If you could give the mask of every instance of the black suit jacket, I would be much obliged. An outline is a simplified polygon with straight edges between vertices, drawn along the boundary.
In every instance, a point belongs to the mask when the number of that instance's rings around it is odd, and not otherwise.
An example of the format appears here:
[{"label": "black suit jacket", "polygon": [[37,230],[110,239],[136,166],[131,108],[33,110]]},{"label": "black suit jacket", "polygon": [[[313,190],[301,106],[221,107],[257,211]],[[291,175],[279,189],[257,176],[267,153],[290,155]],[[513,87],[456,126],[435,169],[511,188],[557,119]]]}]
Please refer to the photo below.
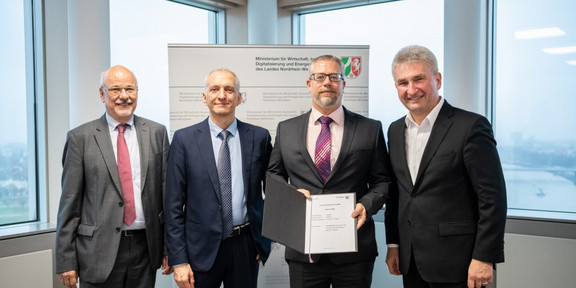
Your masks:
[{"label": "black suit jacket", "polygon": [[[166,238],[170,265],[189,263],[193,271],[207,272],[212,266],[217,255],[222,237],[222,228],[221,195],[216,162],[215,161],[208,119],[175,132],[169,152],[166,189]],[[272,149],[270,134],[266,129],[245,123],[238,120],[237,124],[242,153],[242,170],[247,209],[254,245],[263,262],[267,261],[270,251],[270,240],[261,236],[263,205],[262,187],[269,158]]]},{"label": "black suit jacket", "polygon": [[[357,202],[362,203],[367,210],[367,221],[358,232],[358,253],[348,253],[326,254],[321,257],[329,257],[335,263],[349,263],[373,259],[378,255],[375,234],[375,228],[372,216],[381,209],[388,196],[391,183],[389,163],[382,127],[380,122],[357,114],[344,109],[345,116],[343,140],[340,153],[336,162],[326,183],[322,181],[317,169],[306,148],[307,126],[311,111],[299,116],[279,123],[276,132],[276,138],[268,169],[269,173],[281,176],[297,188],[303,188],[309,190],[311,194],[356,192]],[[309,262],[308,256],[286,247],[286,259],[303,262]],[[313,259],[317,261],[321,255],[313,255]]]},{"label": "black suit jacket", "polygon": [[456,108],[445,102],[442,107],[432,129],[430,137],[424,151],[415,183],[411,180],[406,158],[405,134],[406,126],[404,117],[391,124],[388,133],[391,162],[398,184],[394,198],[387,204],[386,219],[387,243],[399,243],[400,269],[404,275],[408,272],[410,260],[412,253],[422,278],[431,282],[449,282],[466,281],[468,268],[472,258],[487,262],[496,263],[504,261],[503,243],[507,204],[504,178],[491,126],[485,117]]}]

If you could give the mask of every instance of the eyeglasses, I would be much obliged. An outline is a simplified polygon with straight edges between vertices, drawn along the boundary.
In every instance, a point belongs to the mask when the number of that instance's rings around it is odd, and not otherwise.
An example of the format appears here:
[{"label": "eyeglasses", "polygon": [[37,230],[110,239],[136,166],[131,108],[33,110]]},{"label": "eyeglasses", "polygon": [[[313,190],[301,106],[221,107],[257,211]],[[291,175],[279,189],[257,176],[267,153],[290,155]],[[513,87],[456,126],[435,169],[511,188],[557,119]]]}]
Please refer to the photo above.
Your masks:
[{"label": "eyeglasses", "polygon": [[127,95],[128,94],[130,96],[135,95],[138,90],[137,88],[131,87],[122,88],[118,87],[111,88],[103,87],[104,90],[108,91],[109,95],[113,96],[117,96],[121,94],[122,92],[123,89]]},{"label": "eyeglasses", "polygon": [[325,80],[327,76],[331,82],[338,82],[342,80],[343,79],[343,75],[338,73],[324,74],[326,73],[312,73],[308,79],[322,82],[325,81]]}]

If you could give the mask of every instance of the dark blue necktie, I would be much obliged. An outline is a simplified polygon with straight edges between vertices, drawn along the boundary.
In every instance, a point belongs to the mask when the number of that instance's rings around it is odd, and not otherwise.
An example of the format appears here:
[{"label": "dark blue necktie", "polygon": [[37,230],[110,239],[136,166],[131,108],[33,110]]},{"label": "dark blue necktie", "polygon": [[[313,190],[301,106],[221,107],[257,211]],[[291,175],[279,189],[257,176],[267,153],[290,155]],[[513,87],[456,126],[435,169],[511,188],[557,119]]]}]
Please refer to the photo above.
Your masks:
[{"label": "dark blue necktie", "polygon": [[218,134],[218,138],[222,139],[222,143],[219,152],[217,167],[220,184],[222,207],[223,227],[222,238],[224,239],[231,235],[233,228],[232,203],[232,186],[231,163],[229,146],[227,142],[230,131],[224,130]]}]

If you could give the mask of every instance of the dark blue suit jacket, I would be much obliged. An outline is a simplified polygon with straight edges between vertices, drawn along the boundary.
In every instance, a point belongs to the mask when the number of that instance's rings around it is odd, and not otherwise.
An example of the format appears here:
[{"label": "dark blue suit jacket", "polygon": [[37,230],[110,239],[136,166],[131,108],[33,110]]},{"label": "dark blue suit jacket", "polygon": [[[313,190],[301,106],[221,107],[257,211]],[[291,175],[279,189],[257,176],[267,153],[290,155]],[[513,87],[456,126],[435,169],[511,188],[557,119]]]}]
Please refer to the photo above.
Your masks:
[{"label": "dark blue suit jacket", "polygon": [[[165,210],[166,232],[166,240],[170,265],[189,263],[193,271],[205,272],[211,268],[216,258],[222,236],[222,219],[220,191],[216,162],[213,151],[208,118],[200,123],[175,131],[168,157]],[[265,129],[260,127],[237,121],[242,153],[244,189],[246,195],[247,209],[254,244],[263,262],[267,261],[270,251],[270,240],[261,236],[263,205],[263,182],[272,147],[270,133]]]}]

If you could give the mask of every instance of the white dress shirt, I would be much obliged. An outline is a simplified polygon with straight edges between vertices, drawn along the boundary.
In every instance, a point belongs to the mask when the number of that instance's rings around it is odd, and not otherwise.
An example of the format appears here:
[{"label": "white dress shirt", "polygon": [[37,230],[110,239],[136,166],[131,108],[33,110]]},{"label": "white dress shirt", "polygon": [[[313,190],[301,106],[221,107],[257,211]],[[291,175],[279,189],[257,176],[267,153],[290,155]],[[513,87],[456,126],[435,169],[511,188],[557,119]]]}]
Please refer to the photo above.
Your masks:
[{"label": "white dress shirt", "polygon": [[432,128],[436,120],[444,101],[442,97],[439,102],[424,119],[420,125],[417,124],[409,112],[405,118],[406,127],[405,134],[406,155],[408,166],[413,184],[415,183],[424,150],[426,146],[430,136]]},{"label": "white dress shirt", "polygon": [[[124,133],[124,137],[126,141],[129,152],[131,167],[133,187],[136,216],[135,221],[130,225],[123,224],[122,229],[127,230],[145,229],[145,221],[142,203],[141,190],[141,168],[140,155],[137,134],[134,125],[134,116],[127,122],[128,126]],[[106,112],[106,117],[116,161],[117,161],[117,143],[118,131],[117,126],[121,123],[112,118]]]}]

